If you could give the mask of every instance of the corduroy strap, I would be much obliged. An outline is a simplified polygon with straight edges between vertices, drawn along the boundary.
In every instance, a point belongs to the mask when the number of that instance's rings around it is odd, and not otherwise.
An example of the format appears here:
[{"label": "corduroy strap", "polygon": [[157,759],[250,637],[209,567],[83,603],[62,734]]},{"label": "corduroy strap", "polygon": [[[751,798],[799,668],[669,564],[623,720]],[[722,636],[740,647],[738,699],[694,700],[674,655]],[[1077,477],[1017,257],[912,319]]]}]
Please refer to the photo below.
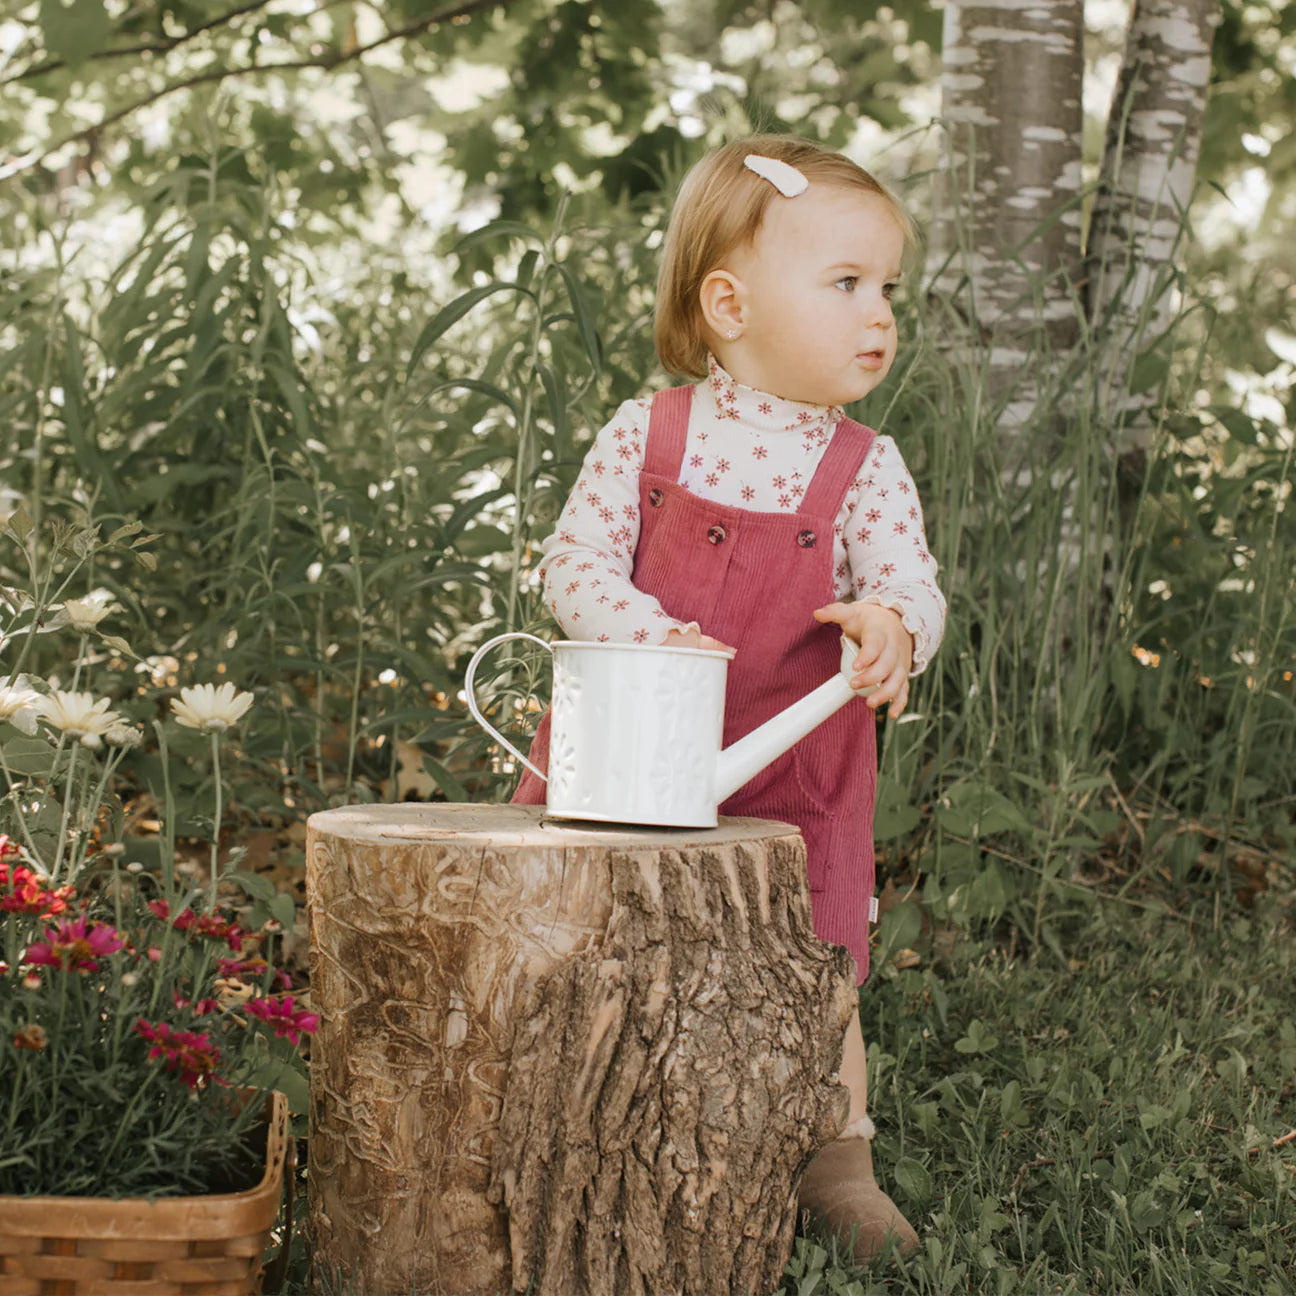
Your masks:
[{"label": "corduroy strap", "polygon": [[693,388],[687,385],[657,392],[652,399],[643,471],[678,482],[685,449]]},{"label": "corduroy strap", "polygon": [[851,484],[857,475],[872,445],[875,435],[874,431],[844,416],[838,423],[802,502],[800,512],[813,516],[836,518]]}]

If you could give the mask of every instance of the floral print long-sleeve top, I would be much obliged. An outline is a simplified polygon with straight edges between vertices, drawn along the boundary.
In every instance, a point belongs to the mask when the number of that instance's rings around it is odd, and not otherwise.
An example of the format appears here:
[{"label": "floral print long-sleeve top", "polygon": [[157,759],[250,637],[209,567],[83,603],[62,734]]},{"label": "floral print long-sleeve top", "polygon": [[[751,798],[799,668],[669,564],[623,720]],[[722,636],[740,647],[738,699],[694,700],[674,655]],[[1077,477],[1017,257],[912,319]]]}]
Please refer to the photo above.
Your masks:
[{"label": "floral print long-sleeve top", "polygon": [[[541,568],[546,602],[565,632],[574,639],[660,643],[671,629],[689,627],[667,615],[656,599],[636,589],[631,580],[639,528],[639,485],[649,425],[649,399],[625,401],[595,439],[552,536],[544,542]],[[695,386],[679,483],[693,494],[721,504],[768,512],[796,512],[843,410],[773,396],[739,384],[711,356],[708,378]],[[913,676],[926,669],[943,635],[946,603],[936,584],[937,566],[927,547],[921,507],[913,481],[893,438],[877,435],[834,523],[834,557],[837,599],[877,603],[898,612],[915,641]]]}]

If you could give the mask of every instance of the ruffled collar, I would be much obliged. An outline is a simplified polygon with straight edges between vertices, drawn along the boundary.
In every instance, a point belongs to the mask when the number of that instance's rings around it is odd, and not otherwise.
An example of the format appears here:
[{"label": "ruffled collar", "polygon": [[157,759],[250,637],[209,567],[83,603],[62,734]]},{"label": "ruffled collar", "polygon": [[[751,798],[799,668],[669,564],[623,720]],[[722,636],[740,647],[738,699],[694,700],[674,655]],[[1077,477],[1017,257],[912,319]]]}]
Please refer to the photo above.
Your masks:
[{"label": "ruffled collar", "polygon": [[716,418],[724,420],[737,420],[753,431],[762,434],[815,432],[833,427],[843,416],[843,410],[837,406],[826,406],[779,397],[741,384],[724,369],[713,355],[708,354],[708,379],[700,385],[711,397]]}]

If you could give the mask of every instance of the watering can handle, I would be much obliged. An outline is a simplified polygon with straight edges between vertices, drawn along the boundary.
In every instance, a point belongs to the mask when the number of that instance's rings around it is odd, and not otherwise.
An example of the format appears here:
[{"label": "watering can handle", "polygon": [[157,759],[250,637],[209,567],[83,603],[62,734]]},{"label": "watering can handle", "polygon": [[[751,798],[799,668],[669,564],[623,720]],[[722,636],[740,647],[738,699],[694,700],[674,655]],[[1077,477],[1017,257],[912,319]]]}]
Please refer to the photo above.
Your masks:
[{"label": "watering can handle", "polygon": [[523,632],[511,632],[494,637],[480,646],[471,659],[465,675],[465,696],[468,709],[477,723],[536,775],[547,782],[546,775],[539,769],[488,722],[477,705],[473,687],[475,671],[480,660],[486,652],[501,643],[515,639],[527,639],[539,645],[552,655],[552,648],[547,642],[533,635]]}]

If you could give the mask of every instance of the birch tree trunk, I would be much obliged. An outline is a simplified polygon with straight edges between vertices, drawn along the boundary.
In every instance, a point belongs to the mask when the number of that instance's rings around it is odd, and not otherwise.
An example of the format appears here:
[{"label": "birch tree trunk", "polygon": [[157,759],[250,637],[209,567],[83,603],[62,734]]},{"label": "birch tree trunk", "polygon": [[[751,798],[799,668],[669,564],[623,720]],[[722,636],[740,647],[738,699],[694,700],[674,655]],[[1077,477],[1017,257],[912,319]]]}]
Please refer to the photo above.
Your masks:
[{"label": "birch tree trunk", "polygon": [[1082,96],[1082,4],[1076,0],[950,0],[945,9],[942,90],[946,137],[929,257],[933,291],[951,301],[989,350],[990,393],[1005,405],[998,425],[1017,429],[1028,422],[1045,383],[1077,341],[1077,306],[1100,342],[1098,414],[1104,425],[1141,425],[1155,398],[1157,365],[1133,370],[1165,334],[1177,306],[1174,292],[1184,215],[1192,193],[1211,66],[1211,48],[1219,14],[1216,0],[1132,0],[1124,60],[1108,118],[1104,152],[1087,247],[1081,256]]},{"label": "birch tree trunk", "polygon": [[946,131],[942,181],[937,191],[930,259],[935,293],[948,298],[990,345],[991,398],[1007,401],[1000,426],[1018,426],[1030,417],[1041,381],[1040,355],[1069,350],[1077,334],[1075,300],[1081,269],[1082,5],[1075,0],[949,0],[944,15],[942,94]]},{"label": "birch tree trunk", "polygon": [[1215,0],[1133,0],[1123,63],[1109,113],[1105,145],[1086,258],[1090,316],[1103,339],[1100,406],[1105,419],[1125,424],[1135,445],[1145,437],[1157,385],[1130,390],[1133,361],[1148,352],[1166,332],[1176,307],[1177,257],[1194,183],[1211,67],[1211,46],[1220,11]]}]

